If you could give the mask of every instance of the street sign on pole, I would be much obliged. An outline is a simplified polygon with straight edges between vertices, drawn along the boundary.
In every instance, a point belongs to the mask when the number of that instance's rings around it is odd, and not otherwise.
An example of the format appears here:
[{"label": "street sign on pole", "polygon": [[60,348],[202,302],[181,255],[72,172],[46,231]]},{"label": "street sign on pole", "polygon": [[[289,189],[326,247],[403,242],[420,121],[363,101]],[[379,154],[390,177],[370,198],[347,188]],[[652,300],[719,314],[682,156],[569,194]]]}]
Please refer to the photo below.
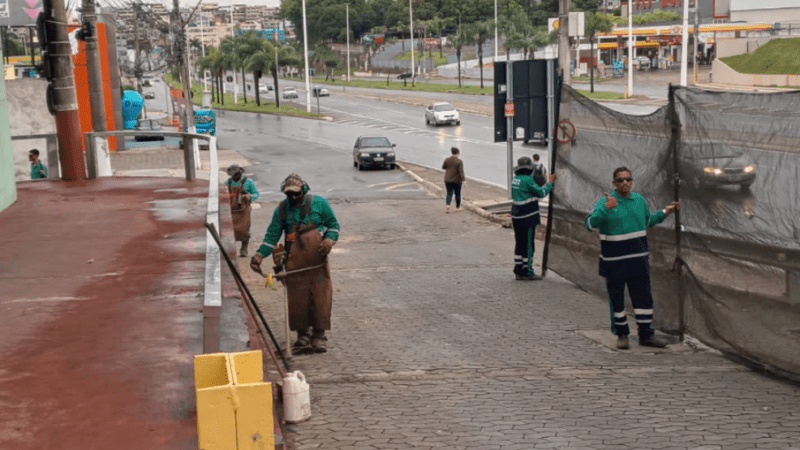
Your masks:
[{"label": "street sign on pole", "polygon": [[505,117],[509,117],[513,118],[515,114],[515,104],[512,102],[506,102],[504,108]]}]

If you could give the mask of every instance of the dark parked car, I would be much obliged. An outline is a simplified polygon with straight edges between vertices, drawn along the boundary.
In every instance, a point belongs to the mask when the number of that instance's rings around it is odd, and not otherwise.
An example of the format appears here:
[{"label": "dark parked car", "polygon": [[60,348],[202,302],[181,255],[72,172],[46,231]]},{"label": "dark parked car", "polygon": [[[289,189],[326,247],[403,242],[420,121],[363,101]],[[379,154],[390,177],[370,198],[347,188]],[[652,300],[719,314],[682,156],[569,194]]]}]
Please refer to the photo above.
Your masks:
[{"label": "dark parked car", "polygon": [[382,166],[391,169],[395,169],[395,155],[394,148],[397,144],[391,144],[386,137],[364,136],[360,136],[357,140],[354,146],[353,153],[353,166],[361,170],[365,167]]},{"label": "dark parked car", "polygon": [[[158,120],[154,119],[139,119],[137,124],[134,129],[137,131],[162,131],[162,128]],[[164,140],[164,136],[156,135],[157,136],[147,135],[138,135],[134,137],[135,142],[136,141]]]},{"label": "dark parked car", "polygon": [[411,71],[401,72],[397,77],[399,79],[405,79],[413,77]]}]

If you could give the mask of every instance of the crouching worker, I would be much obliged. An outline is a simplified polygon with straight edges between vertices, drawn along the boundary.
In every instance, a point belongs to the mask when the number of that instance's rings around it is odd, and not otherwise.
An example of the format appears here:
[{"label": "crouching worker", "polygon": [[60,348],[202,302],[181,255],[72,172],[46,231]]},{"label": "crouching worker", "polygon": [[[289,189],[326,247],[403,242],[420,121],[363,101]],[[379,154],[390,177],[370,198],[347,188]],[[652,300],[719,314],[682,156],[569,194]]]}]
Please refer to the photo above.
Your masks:
[{"label": "crouching worker", "polygon": [[[327,256],[338,239],[340,226],[329,203],[323,197],[308,193],[309,187],[298,174],[292,173],[281,183],[281,191],[287,196],[275,209],[263,242],[251,260],[251,268],[258,272],[263,259],[272,253],[277,277],[285,283],[288,296],[289,324],[290,329],[297,332],[297,339],[293,346],[293,352],[298,354],[327,352],[325,330],[331,330],[332,284]],[[280,236],[284,235],[284,243],[279,244]]]}]

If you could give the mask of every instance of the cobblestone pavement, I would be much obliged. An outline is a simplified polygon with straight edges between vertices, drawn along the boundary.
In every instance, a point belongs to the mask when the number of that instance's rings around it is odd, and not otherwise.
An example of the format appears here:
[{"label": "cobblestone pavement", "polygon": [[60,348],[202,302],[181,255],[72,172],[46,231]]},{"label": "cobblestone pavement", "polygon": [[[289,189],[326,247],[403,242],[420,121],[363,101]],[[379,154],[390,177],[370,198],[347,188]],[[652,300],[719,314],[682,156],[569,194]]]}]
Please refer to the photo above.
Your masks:
[{"label": "cobblestone pavement", "polygon": [[[334,291],[333,324],[326,354],[293,357],[293,367],[304,372],[311,383],[312,419],[288,427],[287,440],[297,449],[596,449],[734,449],[761,448],[800,449],[800,398],[797,386],[757,374],[705,348],[675,344],[664,350],[641,348],[633,338],[631,351],[614,350],[606,302],[553,275],[540,282],[517,282],[512,275],[513,232],[468,212],[445,214],[442,200],[413,185],[389,192],[378,200],[329,197],[342,226],[342,237],[331,256]],[[283,344],[283,287],[252,289]],[[276,203],[265,203],[253,211],[254,242],[262,236]],[[251,287],[264,283],[248,269],[242,271]],[[240,257],[239,264],[244,270],[248,261]]]}]

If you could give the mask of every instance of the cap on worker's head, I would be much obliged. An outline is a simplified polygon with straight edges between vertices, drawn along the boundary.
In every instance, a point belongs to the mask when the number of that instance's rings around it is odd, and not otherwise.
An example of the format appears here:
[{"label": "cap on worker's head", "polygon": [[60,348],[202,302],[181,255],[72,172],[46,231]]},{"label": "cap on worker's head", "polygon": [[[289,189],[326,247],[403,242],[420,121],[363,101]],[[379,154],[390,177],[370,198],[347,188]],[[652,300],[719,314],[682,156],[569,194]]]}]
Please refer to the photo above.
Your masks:
[{"label": "cap on worker's head", "polygon": [[517,166],[514,169],[515,171],[519,169],[533,169],[533,162],[530,157],[524,156],[519,158],[517,162]]},{"label": "cap on worker's head", "polygon": [[237,173],[243,173],[244,169],[240,166],[236,164],[232,164],[232,165],[228,167],[226,171],[229,176],[233,176]]},{"label": "cap on worker's head", "polygon": [[293,172],[284,180],[281,187],[281,191],[285,193],[288,192],[303,192],[305,183],[298,173]]}]

